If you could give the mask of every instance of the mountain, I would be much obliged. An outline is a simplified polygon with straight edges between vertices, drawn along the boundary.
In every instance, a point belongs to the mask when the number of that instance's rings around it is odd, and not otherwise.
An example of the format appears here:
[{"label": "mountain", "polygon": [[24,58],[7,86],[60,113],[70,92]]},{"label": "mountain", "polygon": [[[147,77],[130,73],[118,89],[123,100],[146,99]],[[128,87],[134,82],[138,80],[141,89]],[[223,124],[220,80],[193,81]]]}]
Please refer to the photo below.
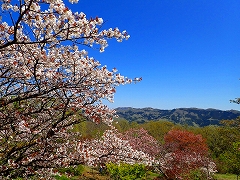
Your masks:
[{"label": "mountain", "polygon": [[124,107],[120,107],[115,109],[119,118],[123,118],[131,122],[134,121],[141,123],[151,120],[157,120],[162,119],[170,121],[175,123],[184,124],[195,126],[196,126],[219,125],[221,120],[229,120],[234,119],[240,116],[240,111],[232,110],[226,111],[215,109],[209,109],[187,108],[180,108],[169,110],[165,110],[150,108],[140,108]]}]

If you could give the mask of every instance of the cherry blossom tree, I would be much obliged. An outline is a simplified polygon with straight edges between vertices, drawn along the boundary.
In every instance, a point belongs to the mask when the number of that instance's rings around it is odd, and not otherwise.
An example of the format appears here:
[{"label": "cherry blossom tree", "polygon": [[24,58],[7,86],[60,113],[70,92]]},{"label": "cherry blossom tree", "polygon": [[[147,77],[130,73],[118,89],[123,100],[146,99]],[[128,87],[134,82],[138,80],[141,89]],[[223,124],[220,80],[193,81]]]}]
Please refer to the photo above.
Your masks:
[{"label": "cherry blossom tree", "polygon": [[[98,17],[88,19],[84,13],[73,12],[66,6],[62,0],[0,0],[1,9],[0,34],[0,154],[0,176],[11,178],[36,174],[42,175],[49,175],[52,168],[78,164],[83,163],[82,155],[77,152],[79,140],[77,135],[71,131],[74,124],[87,120],[97,123],[103,122],[110,125],[115,112],[103,104],[101,100],[106,99],[112,102],[116,87],[122,84],[130,83],[133,81],[119,74],[116,69],[110,70],[88,55],[87,50],[79,49],[80,45],[91,47],[96,46],[102,53],[108,45],[107,40],[113,38],[120,42],[130,37],[125,30],[121,32],[118,28],[101,30],[103,19]],[[77,3],[78,0],[70,0],[71,3]]]},{"label": "cherry blossom tree", "polygon": [[[125,134],[124,135],[120,133],[113,127],[110,129],[105,131],[102,137],[90,140],[86,140],[79,143],[78,150],[87,164],[92,166],[96,166],[100,164],[104,164],[109,162],[118,163],[123,162],[131,164],[138,163],[149,165],[152,165],[156,160],[154,156],[152,156],[145,151],[148,151],[144,141],[141,148],[141,145],[136,145],[134,141],[131,137]],[[141,138],[138,142],[139,143],[141,142]]]},{"label": "cherry blossom tree", "polygon": [[157,158],[159,155],[161,148],[160,144],[159,143],[155,138],[150,135],[149,135],[148,131],[143,128],[138,128],[140,129],[135,128],[137,129],[131,129],[123,133],[123,139],[128,141],[133,148],[139,151],[141,151],[151,156],[152,157]]},{"label": "cherry blossom tree", "polygon": [[212,173],[216,172],[216,166],[214,162],[208,157],[208,149],[204,138],[200,135],[195,135],[194,133],[183,130],[171,130],[164,136],[165,143],[163,147],[163,151],[161,152],[162,156],[160,163],[160,168],[165,174],[168,178],[173,179],[179,178],[182,179],[182,176],[187,174],[194,170],[198,169],[199,170],[206,174],[208,178],[211,178]]}]

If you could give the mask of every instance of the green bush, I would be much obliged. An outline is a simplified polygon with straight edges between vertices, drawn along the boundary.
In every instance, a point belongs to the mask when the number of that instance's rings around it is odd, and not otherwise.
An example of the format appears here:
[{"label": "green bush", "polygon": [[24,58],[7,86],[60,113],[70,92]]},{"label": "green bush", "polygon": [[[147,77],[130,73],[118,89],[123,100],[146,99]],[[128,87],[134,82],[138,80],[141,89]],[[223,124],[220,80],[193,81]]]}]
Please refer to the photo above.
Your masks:
[{"label": "green bush", "polygon": [[142,178],[146,176],[146,171],[147,173],[146,167],[142,164],[134,164],[132,165],[124,163],[117,164],[111,163],[107,163],[109,164],[106,164],[107,171],[110,175],[112,179],[127,180],[134,180],[140,178]]},{"label": "green bush", "polygon": [[65,176],[61,176],[57,175],[55,177],[56,180],[69,180],[69,178]]},{"label": "green bush", "polygon": [[82,165],[77,165],[79,166],[71,167],[73,166],[66,168],[60,168],[59,167],[58,172],[62,174],[66,174],[72,176],[78,176],[82,175],[82,174],[84,170],[84,166]]}]

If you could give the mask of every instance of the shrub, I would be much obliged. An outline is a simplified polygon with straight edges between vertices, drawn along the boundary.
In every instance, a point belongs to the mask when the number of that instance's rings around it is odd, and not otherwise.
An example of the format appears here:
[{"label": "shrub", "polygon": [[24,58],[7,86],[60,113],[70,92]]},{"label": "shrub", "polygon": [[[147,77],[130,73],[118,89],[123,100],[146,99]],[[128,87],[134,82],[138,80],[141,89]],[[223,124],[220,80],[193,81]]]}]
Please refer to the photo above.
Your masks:
[{"label": "shrub", "polygon": [[59,168],[58,171],[60,174],[66,174],[70,176],[78,176],[82,175],[82,174],[84,170],[84,166],[83,165],[79,165],[75,167],[72,166],[67,168]]},{"label": "shrub", "polygon": [[112,163],[108,163],[107,165],[106,163],[107,171],[110,175],[112,179],[127,180],[134,180],[138,178],[144,178],[142,177],[146,176],[146,167],[142,164],[134,164],[132,165],[124,163],[116,164]]}]

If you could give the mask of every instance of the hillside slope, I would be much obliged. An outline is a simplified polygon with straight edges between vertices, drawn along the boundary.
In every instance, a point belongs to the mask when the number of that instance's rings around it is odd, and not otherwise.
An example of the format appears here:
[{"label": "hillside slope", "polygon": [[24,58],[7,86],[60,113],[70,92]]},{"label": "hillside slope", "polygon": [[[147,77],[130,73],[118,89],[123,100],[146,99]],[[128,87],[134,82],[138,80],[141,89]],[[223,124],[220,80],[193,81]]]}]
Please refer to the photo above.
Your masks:
[{"label": "hillside slope", "polygon": [[165,110],[150,108],[140,108],[124,107],[120,107],[115,109],[119,118],[123,118],[129,121],[135,121],[139,123],[142,123],[151,120],[155,120],[164,119],[175,123],[192,125],[196,126],[219,125],[220,121],[223,120],[229,120],[234,119],[240,116],[240,111],[233,110],[225,111],[214,109],[209,109],[187,108],[180,108],[169,110]]}]

